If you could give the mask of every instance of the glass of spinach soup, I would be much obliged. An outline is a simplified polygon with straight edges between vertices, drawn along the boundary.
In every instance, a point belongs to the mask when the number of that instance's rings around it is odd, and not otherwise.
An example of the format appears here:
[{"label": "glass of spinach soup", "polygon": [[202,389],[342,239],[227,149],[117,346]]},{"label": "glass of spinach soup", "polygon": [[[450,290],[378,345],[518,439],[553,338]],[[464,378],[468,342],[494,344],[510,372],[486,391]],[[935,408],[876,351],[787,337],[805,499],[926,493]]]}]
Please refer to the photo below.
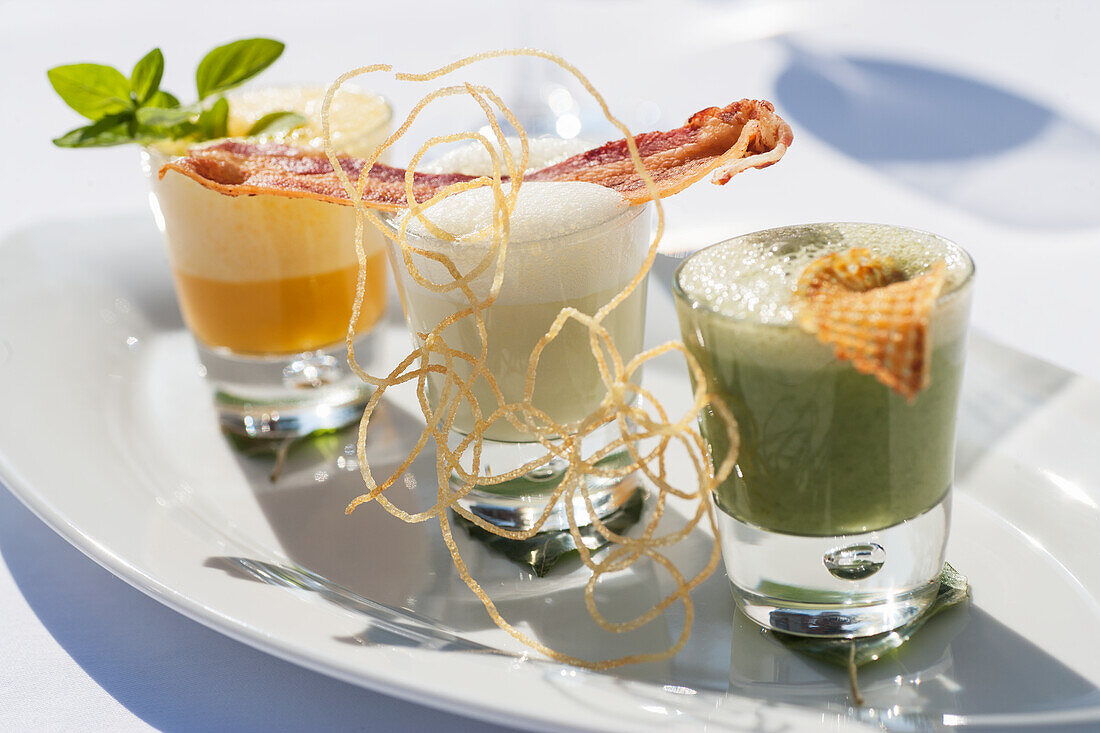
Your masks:
[{"label": "glass of spinach soup", "polygon": [[[677,270],[673,288],[684,341],[706,375],[708,390],[727,405],[737,421],[741,442],[734,471],[714,492],[725,564],[739,608],[757,624],[791,633],[825,637],[862,637],[894,629],[923,612],[935,598],[948,530],[957,408],[974,266],[966,251],[942,237],[906,228],[870,224],[830,223],[785,227],[750,234],[713,245],[689,257]],[[893,259],[907,280],[929,271],[936,262],[946,263],[946,278],[929,319],[931,346],[930,383],[911,401],[834,355],[833,348],[799,327],[796,288],[802,271],[819,257],[860,247]],[[716,467],[728,453],[728,435],[717,413],[707,412],[700,419]]]}]

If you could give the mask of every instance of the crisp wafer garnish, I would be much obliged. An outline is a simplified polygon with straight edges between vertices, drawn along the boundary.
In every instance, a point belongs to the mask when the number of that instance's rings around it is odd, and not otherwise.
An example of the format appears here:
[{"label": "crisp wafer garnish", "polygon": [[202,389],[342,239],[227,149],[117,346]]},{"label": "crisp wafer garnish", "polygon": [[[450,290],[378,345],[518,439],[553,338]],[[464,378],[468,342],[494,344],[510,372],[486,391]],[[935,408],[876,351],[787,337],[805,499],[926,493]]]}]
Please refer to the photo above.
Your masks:
[{"label": "crisp wafer garnish", "polygon": [[892,258],[875,256],[867,248],[855,248],[823,256],[809,265],[799,279],[796,296],[800,302],[799,323],[804,330],[815,334],[820,341],[832,345],[837,359],[850,361],[859,372],[871,375],[912,402],[920,390],[929,385],[931,347],[930,316],[946,279],[946,263],[938,262],[925,274],[907,280]]}]

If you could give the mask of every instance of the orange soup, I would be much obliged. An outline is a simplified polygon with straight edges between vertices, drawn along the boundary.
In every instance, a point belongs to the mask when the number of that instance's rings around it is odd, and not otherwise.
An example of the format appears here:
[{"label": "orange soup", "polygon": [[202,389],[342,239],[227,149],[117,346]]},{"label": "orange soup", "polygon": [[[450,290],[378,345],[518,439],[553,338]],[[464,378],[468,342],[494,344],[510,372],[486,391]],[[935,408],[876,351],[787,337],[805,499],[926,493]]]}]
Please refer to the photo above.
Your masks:
[{"label": "orange soup", "polygon": [[[208,346],[247,356],[285,355],[337,345],[344,341],[355,297],[358,266],[354,243],[355,215],[352,207],[266,195],[231,197],[210,190],[171,171],[155,187],[182,312],[195,337]],[[368,331],[381,318],[386,298],[386,262],[383,237],[367,225],[365,233],[366,281],[356,332]]]},{"label": "orange soup", "polygon": [[[195,336],[210,347],[227,349],[243,355],[292,354],[334,345],[343,341],[352,312],[356,289],[357,268],[353,266],[331,272],[263,281],[227,282],[195,276],[178,270],[174,275],[183,314]],[[356,333],[367,332],[383,314],[386,295],[386,265],[384,253],[377,253],[367,259],[365,292],[356,326]]]}]

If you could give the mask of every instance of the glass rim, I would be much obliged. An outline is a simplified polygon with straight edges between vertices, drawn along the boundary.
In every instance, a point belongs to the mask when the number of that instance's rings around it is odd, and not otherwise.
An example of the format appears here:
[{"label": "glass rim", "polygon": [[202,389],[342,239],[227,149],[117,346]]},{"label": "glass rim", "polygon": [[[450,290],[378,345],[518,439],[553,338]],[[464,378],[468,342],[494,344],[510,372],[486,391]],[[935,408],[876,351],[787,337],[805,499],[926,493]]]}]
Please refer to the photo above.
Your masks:
[{"label": "glass rim", "polygon": [[852,221],[823,221],[770,227],[745,233],[713,243],[688,255],[676,268],[673,274],[671,287],[674,297],[690,305],[693,310],[702,310],[710,313],[717,317],[731,321],[752,323],[766,328],[800,328],[796,322],[778,323],[768,323],[753,318],[726,314],[690,295],[683,289],[680,283],[681,274],[688,263],[698,255],[717,247],[758,235],[783,229],[797,229],[830,226],[871,226],[888,228],[930,237],[939,240],[956,249],[965,259],[968,269],[962,280],[949,290],[941,293],[937,298],[935,304],[937,309],[952,300],[971,286],[976,272],[976,266],[972,257],[963,247],[952,240],[930,231],[902,225]]},{"label": "glass rim", "polygon": [[[254,137],[244,136],[233,136],[193,142],[186,145],[181,152],[160,147],[164,142],[145,143],[138,146],[144,154],[154,155],[170,160],[188,155],[194,150],[228,141],[256,142]],[[367,128],[355,131],[350,140],[357,141],[375,134],[393,121],[395,114],[394,108],[389,98],[381,94],[356,85],[342,85],[340,92],[345,90],[355,93],[372,96],[382,101],[386,114],[375,124]],[[282,84],[237,88],[229,91],[223,95],[230,99],[235,93],[240,94],[268,89],[292,89],[311,88],[322,86],[327,90],[328,85],[314,85],[289,83]],[[321,148],[302,148],[319,154],[325,151]],[[167,141],[166,148],[173,148],[172,143],[182,141]],[[339,155],[347,156],[346,152],[338,151]]]},{"label": "glass rim", "polygon": [[[353,83],[344,83],[336,93],[347,91],[351,93],[374,97],[381,100],[385,108],[385,114],[375,125],[355,132],[355,137],[372,134],[383,126],[392,122],[395,115],[395,111],[390,99],[385,95]],[[245,95],[251,92],[266,90],[302,89],[307,88],[322,88],[326,93],[331,84],[288,83],[279,84],[247,85],[230,90],[223,95],[230,99],[235,95]],[[226,139],[250,139],[246,136]]]},{"label": "glass rim", "polygon": [[[622,212],[589,227],[554,237],[538,237],[517,241],[509,240],[508,244],[509,248],[524,248],[547,244],[560,243],[565,240],[571,240],[568,245],[573,246],[587,242],[619,226],[627,226],[645,212],[652,210],[652,201],[646,201],[639,204],[629,204]],[[406,228],[406,237],[409,242],[441,243],[446,245],[465,246],[492,246],[492,238],[473,240],[457,240],[451,241],[440,239],[430,234],[422,235],[410,232]],[[379,217],[389,230],[389,239],[396,242],[397,220],[408,213],[406,208],[398,211],[379,212]]]}]

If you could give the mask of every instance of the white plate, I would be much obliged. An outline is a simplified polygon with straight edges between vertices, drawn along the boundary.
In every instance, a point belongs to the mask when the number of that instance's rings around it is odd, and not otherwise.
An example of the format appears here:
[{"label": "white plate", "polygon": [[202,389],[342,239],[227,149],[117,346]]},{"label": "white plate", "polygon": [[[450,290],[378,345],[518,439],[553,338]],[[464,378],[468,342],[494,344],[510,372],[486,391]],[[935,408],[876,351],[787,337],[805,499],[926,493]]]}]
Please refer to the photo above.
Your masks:
[{"label": "white plate", "polygon": [[[497,629],[455,574],[434,522],[409,527],[370,505],[345,518],[342,507],[362,490],[348,433],[293,453],[281,480],[268,482],[269,459],[240,456],[219,433],[191,343],[179,319],[157,235],[145,215],[40,225],[0,245],[0,476],[39,517],[96,561],[155,598],[204,624],[270,653],[348,681],[452,711],[539,727],[614,729],[666,728],[771,729],[775,726],[845,728],[863,720],[894,728],[1100,723],[1100,427],[1100,386],[980,338],[972,343],[960,430],[959,477],[949,558],[973,582],[974,605],[939,616],[896,657],[860,672],[868,708],[850,709],[843,672],[796,656],[734,617],[726,581],[719,572],[696,591],[696,629],[687,647],[672,661],[597,674],[535,659]],[[603,633],[589,619],[578,590],[584,574],[570,571],[540,581],[457,533],[470,566],[510,619],[556,648],[595,658],[664,647],[683,621],[678,611],[624,638]],[[378,469],[400,459],[417,424],[408,394],[395,393],[371,429],[368,448]],[[607,614],[621,617],[669,591],[668,580],[647,567],[600,586]],[[651,285],[649,335],[653,343],[676,336],[667,281],[674,262],[661,258]],[[647,371],[648,386],[680,405],[688,394],[680,365],[670,360]],[[420,486],[394,490],[411,507],[434,494],[430,456],[413,466]],[[384,326],[382,362],[404,353],[409,340],[395,311]],[[711,539],[701,531],[684,542],[678,553],[685,566],[700,562]]]}]

